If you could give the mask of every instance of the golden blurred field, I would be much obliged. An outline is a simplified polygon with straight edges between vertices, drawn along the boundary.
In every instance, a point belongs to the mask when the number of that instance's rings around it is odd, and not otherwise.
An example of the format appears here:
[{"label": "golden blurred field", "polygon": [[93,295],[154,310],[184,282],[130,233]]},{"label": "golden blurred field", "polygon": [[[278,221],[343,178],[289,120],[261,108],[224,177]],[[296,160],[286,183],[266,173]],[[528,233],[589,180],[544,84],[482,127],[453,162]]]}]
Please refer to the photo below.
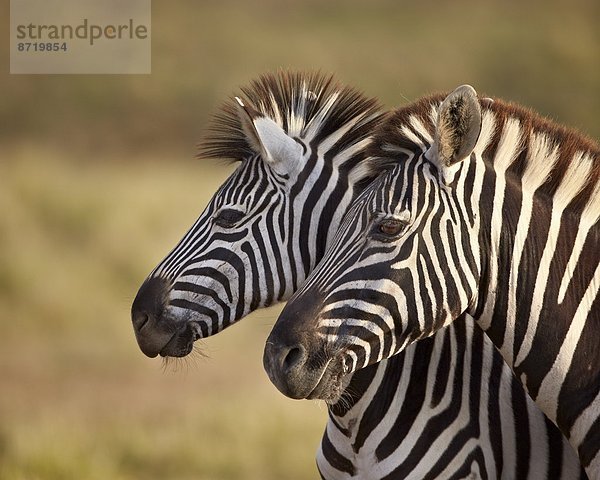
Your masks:
[{"label": "golden blurred field", "polygon": [[[154,159],[107,167],[99,161],[83,166],[40,150],[11,151],[12,160],[0,168],[5,187],[0,193],[3,209],[0,287],[2,307],[2,329],[0,367],[0,477],[8,479],[261,478],[284,478],[289,468],[311,478],[314,453],[326,410],[308,402],[292,402],[277,394],[262,372],[261,355],[272,314],[261,312],[201,346],[202,356],[163,366],[159,360],[150,361],[138,351],[127,314],[138,284],[161,254],[170,246],[223,178],[226,170],[207,163],[163,162]],[[199,189],[197,178],[205,180]]]},{"label": "golden blurred field", "polygon": [[[154,2],[152,24],[153,50],[152,74],[140,76],[8,75],[6,66],[0,77],[0,453],[0,480],[117,479],[245,479],[316,478],[314,456],[327,415],[323,405],[286,399],[272,387],[262,369],[262,347],[277,310],[258,311],[237,325],[201,343],[202,355],[164,367],[159,360],[148,360],[138,351],[130,324],[129,307],[141,281],[191,224],[232,167],[193,158],[194,149],[209,116],[226,96],[259,74],[279,68],[316,69],[331,73],[393,107],[435,90],[447,90],[467,81],[484,93],[518,101],[596,138],[600,137],[600,4],[595,1],[474,2],[390,1],[361,2],[265,1],[251,3],[237,0]],[[3,44],[0,56],[8,66],[8,47]],[[3,2],[0,11],[6,19],[9,5]]]}]

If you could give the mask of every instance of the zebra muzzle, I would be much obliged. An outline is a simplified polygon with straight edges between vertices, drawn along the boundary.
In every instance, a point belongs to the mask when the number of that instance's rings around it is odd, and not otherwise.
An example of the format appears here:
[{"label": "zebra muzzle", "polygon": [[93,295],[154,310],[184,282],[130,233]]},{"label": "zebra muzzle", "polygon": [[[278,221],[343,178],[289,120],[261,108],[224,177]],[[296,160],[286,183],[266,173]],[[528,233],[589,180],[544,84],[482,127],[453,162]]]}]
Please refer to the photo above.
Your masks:
[{"label": "zebra muzzle", "polygon": [[182,319],[174,318],[166,312],[170,284],[167,280],[160,278],[151,278],[146,280],[140,288],[132,305],[131,314],[133,327],[138,345],[144,354],[152,358],[158,355],[180,357],[189,354],[193,347],[193,343],[199,336],[196,327]]},{"label": "zebra muzzle", "polygon": [[283,345],[272,341],[271,336],[265,347],[263,361],[264,367],[270,379],[280,392],[293,399],[320,399],[329,402],[335,402],[342,390],[343,363],[331,357],[325,358],[324,348],[310,349],[299,343],[292,345]]}]

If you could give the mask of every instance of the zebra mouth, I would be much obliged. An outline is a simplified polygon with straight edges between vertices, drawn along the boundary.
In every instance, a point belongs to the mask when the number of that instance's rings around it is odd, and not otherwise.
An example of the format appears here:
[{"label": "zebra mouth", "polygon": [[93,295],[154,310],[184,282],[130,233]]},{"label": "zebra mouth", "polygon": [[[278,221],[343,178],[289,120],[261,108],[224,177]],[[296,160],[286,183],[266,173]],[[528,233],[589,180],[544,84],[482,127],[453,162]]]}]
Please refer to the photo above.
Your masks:
[{"label": "zebra mouth", "polygon": [[326,365],[323,370],[320,378],[313,390],[306,396],[306,399],[314,399],[323,400],[330,405],[338,401],[344,390],[344,378],[342,366],[341,362],[333,362],[331,359]]},{"label": "zebra mouth", "polygon": [[175,332],[171,338],[164,347],[160,350],[159,354],[163,357],[184,357],[191,353],[195,341],[201,338],[200,328],[197,323],[189,322],[179,330]]}]

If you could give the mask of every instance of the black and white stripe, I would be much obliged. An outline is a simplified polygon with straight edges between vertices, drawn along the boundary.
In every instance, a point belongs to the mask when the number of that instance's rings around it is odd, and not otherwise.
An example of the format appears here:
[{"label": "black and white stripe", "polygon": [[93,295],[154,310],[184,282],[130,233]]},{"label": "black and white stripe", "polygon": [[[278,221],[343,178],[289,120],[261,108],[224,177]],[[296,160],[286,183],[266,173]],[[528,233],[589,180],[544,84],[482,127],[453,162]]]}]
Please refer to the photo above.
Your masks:
[{"label": "black and white stripe", "polygon": [[325,396],[338,390],[336,371],[351,372],[391,357],[411,344],[470,314],[484,329],[538,405],[566,434],[591,478],[600,478],[600,352],[597,347],[600,316],[600,157],[598,146],[580,135],[549,122],[520,107],[489,99],[479,100],[471,87],[463,86],[445,98],[437,95],[396,112],[377,132],[375,150],[383,173],[355,202],[324,259],[285,308],[268,341],[265,351],[265,365],[276,386],[292,395],[313,388]]},{"label": "black and white stripe", "polygon": [[[142,287],[131,311],[140,348],[148,355],[182,356],[190,351],[194,340],[215,334],[256,309],[289,298],[315,266],[330,243],[348,206],[373,173],[367,151],[374,128],[384,120],[377,103],[319,76],[282,75],[263,78],[244,91],[243,98],[227,104],[203,150],[211,156],[229,157],[242,161],[236,171],[216,193],[209,206],[172,252],[159,264]],[[329,406],[330,418],[318,456],[319,469],[325,478],[462,478],[473,472],[477,477],[544,478],[579,478],[580,470],[572,451],[558,432],[527,397],[489,341],[468,320],[460,327],[453,328],[397,357],[343,378],[344,388],[340,401]],[[450,356],[457,365],[449,370],[442,360]]]},{"label": "black and white stripe", "polygon": [[318,465],[325,478],[389,479],[406,478],[509,478],[513,479],[572,478],[586,478],[572,448],[527,395],[491,342],[469,316],[431,337],[409,346],[405,351],[355,372],[341,399],[329,408],[330,419],[318,454]]}]

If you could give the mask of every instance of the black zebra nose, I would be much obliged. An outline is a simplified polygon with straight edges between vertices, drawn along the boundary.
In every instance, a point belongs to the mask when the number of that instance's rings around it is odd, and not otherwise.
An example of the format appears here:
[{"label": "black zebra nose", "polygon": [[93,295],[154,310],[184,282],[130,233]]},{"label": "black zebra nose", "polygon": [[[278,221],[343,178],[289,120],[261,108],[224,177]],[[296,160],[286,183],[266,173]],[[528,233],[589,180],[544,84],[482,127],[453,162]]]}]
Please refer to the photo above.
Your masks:
[{"label": "black zebra nose", "polygon": [[293,399],[307,398],[314,389],[321,377],[326,364],[325,340],[316,330],[318,319],[316,312],[321,298],[316,291],[309,301],[299,302],[290,301],[282,311],[266,342],[263,359],[263,365],[269,377],[275,386],[285,395]]},{"label": "black zebra nose", "polygon": [[263,360],[265,369],[275,386],[286,396],[296,399],[305,398],[307,392],[302,388],[303,382],[304,367],[308,357],[306,348],[300,344],[290,346],[266,342]]},{"label": "black zebra nose", "polygon": [[137,342],[142,352],[149,357],[156,357],[173,336],[173,328],[167,324],[162,319],[163,312],[166,305],[169,285],[166,280],[159,278],[152,278],[145,281],[139,290],[132,305],[131,312],[132,322]]},{"label": "black zebra nose", "polygon": [[271,344],[267,344],[265,350],[265,356],[270,359],[267,361],[274,363],[283,375],[293,374],[294,370],[300,369],[306,360],[307,356],[305,347],[299,344],[292,346],[280,346]]}]

